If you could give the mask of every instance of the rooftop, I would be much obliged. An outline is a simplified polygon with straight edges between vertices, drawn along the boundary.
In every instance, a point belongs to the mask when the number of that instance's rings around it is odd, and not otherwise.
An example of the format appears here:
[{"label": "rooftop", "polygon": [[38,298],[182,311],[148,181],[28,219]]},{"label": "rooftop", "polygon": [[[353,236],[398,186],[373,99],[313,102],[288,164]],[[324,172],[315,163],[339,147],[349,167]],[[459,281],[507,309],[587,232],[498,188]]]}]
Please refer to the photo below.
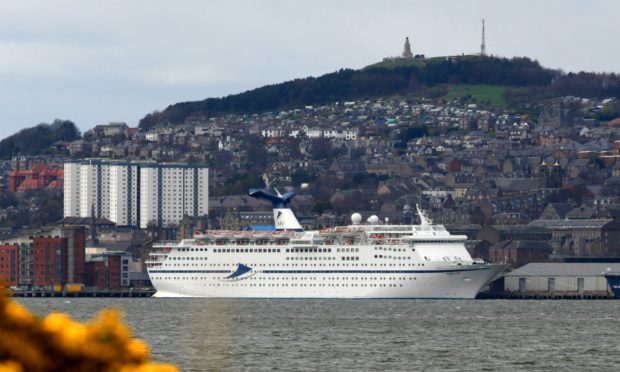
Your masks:
[{"label": "rooftop", "polygon": [[606,272],[613,272],[620,271],[620,263],[530,263],[505,275],[508,277],[539,276],[574,276],[578,275],[585,276],[599,276]]}]

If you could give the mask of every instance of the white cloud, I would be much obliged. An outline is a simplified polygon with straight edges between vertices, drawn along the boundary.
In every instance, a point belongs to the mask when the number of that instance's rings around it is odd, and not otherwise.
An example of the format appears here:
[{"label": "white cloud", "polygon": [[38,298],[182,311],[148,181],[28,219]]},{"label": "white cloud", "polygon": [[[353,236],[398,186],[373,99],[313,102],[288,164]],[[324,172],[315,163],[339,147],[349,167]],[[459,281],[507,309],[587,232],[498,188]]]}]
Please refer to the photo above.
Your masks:
[{"label": "white cloud", "polygon": [[86,126],[109,120],[136,120],[153,109],[180,101],[224,95],[270,83],[330,72],[343,67],[359,68],[401,51],[404,35],[412,38],[414,51],[430,56],[476,52],[480,43],[480,18],[487,18],[487,48],[490,53],[507,56],[526,55],[537,59],[547,66],[575,70],[620,71],[620,58],[609,39],[620,32],[620,25],[614,18],[620,10],[620,2],[612,0],[588,1],[565,0],[473,1],[352,0],[303,2],[279,0],[228,1],[96,0],[8,0],[0,2],[0,97],[11,97],[0,102],[0,126],[31,126],[35,117],[42,121],[58,116],[79,119]]}]

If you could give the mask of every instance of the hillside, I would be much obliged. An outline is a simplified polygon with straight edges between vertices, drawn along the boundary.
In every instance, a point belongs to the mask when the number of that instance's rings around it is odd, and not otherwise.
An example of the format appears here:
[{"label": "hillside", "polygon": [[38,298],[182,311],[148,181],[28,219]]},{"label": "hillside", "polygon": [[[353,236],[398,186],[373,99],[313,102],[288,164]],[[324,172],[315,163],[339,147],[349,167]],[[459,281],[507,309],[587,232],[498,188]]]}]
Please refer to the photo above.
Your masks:
[{"label": "hillside", "polygon": [[174,104],[162,111],[150,114],[141,120],[140,127],[145,129],[160,123],[180,123],[193,115],[212,116],[225,113],[253,113],[329,102],[396,95],[435,94],[440,96],[446,94],[446,90],[433,91],[428,89],[439,86],[459,84],[518,87],[550,87],[561,75],[560,71],[544,68],[535,61],[525,58],[515,58],[511,59],[491,57],[466,56],[462,57],[435,58],[404,65],[392,64],[388,66],[382,63],[359,70],[344,69],[318,77],[309,77],[262,87],[241,93],[220,98],[209,98],[201,101],[185,102]]},{"label": "hillside", "polygon": [[58,141],[74,141],[80,137],[80,132],[72,121],[57,120],[50,124],[42,123],[34,127],[24,129],[0,141],[0,159],[6,159],[19,154],[26,155],[38,155],[48,151],[51,145]]},{"label": "hillside", "polygon": [[174,103],[162,111],[146,115],[140,122],[140,128],[147,129],[159,123],[180,123],[191,117],[200,116],[208,117],[228,113],[255,113],[338,101],[385,96],[403,95],[450,99],[464,97],[494,105],[513,108],[530,105],[532,101],[567,95],[595,98],[610,97],[620,97],[620,77],[616,74],[607,74],[583,72],[567,73],[542,67],[538,62],[525,58],[514,58],[510,59],[485,56],[468,55],[453,57],[438,57],[408,61],[387,61],[368,66],[360,70],[344,69],[317,77],[308,77],[266,86],[220,98],[209,98],[199,101]]}]

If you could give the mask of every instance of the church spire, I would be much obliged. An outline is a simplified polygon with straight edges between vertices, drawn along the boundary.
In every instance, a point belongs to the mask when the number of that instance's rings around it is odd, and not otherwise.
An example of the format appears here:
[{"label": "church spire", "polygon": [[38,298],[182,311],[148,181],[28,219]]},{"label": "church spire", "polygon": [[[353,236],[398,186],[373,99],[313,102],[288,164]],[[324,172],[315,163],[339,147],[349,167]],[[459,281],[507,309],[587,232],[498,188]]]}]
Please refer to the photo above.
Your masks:
[{"label": "church spire", "polygon": [[411,47],[408,36],[406,38],[403,51],[401,55],[401,58],[404,58],[413,59],[414,57],[411,50]]}]

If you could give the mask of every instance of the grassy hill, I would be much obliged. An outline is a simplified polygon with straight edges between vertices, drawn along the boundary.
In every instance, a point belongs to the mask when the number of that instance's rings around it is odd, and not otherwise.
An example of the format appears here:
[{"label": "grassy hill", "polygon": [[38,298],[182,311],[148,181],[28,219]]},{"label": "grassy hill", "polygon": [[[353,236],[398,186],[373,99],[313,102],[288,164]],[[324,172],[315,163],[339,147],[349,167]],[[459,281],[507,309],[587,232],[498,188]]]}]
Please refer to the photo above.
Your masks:
[{"label": "grassy hill", "polygon": [[393,59],[395,60],[390,60],[378,62],[365,67],[361,70],[366,70],[376,68],[380,68],[391,69],[403,67],[422,67],[426,65],[426,60],[422,59]]},{"label": "grassy hill", "polygon": [[448,86],[449,91],[444,98],[448,100],[457,99],[465,99],[474,102],[485,102],[497,107],[505,107],[507,103],[504,94],[508,87],[504,86],[484,85],[474,85],[457,84]]},{"label": "grassy hill", "polygon": [[244,92],[219,98],[209,98],[199,101],[175,103],[164,110],[146,115],[140,122],[140,128],[147,129],[160,123],[176,124],[197,116],[209,117],[229,113],[256,113],[347,100],[352,100],[395,95],[456,98],[463,98],[478,102],[487,102],[491,105],[517,107],[526,101],[558,96],[573,95],[583,97],[620,97],[620,76],[615,74],[575,73],[564,74],[560,71],[542,67],[538,62],[525,58],[501,58],[489,56],[464,55],[460,56],[407,60],[390,60],[368,66],[360,70],[344,69],[317,77],[310,77],[269,85]]}]

